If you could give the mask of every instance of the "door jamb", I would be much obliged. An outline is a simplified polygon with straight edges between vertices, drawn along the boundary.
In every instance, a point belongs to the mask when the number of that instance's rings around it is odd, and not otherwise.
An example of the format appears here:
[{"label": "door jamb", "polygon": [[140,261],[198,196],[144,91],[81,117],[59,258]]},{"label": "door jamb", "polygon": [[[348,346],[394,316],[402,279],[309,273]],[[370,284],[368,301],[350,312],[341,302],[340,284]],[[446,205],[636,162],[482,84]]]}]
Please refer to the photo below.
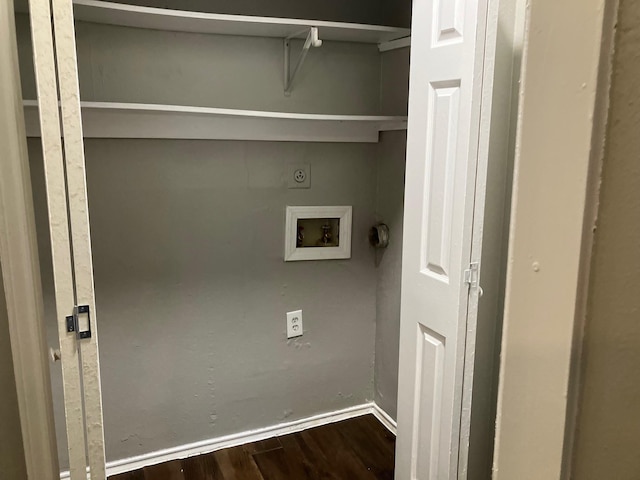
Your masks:
[{"label": "door jamb", "polygon": [[[469,307],[468,318],[475,318],[474,323],[468,321],[465,358],[472,358],[474,362],[465,362],[462,413],[462,418],[467,418],[468,431],[461,430],[458,480],[466,479],[468,472],[470,477],[490,471],[495,431],[495,408],[499,362],[499,333],[501,329],[504,296],[510,191],[514,155],[521,53],[524,24],[524,0],[489,0],[486,19],[481,116],[480,121],[486,128],[480,130],[478,156],[487,159],[484,163],[478,162],[477,168],[472,240],[470,262],[479,264],[477,287],[469,289]],[[493,380],[474,385],[475,363],[484,369],[479,374]]]},{"label": "door jamb", "polygon": [[45,334],[44,311],[35,223],[18,62],[13,2],[9,1],[0,4],[0,117],[0,144],[4,145],[7,154],[0,163],[0,253],[9,321],[9,327],[27,475],[33,479],[59,480],[59,468],[53,412],[53,405]]},{"label": "door jamb", "polygon": [[542,0],[528,3],[525,48],[519,106],[515,172],[509,243],[508,264],[493,474],[494,480],[519,478],[557,480],[569,477],[575,411],[577,407],[577,377],[590,257],[597,206],[598,188],[606,122],[612,38],[614,30],[617,3],[604,0]]}]

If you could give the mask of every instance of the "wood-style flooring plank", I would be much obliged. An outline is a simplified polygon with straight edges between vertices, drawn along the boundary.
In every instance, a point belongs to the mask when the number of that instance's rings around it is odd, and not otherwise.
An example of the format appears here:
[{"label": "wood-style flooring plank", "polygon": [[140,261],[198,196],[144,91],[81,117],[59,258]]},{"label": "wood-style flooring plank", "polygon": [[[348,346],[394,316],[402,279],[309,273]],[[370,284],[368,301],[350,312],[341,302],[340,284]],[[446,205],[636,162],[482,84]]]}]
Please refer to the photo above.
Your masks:
[{"label": "wood-style flooring plank", "polygon": [[265,480],[304,479],[314,479],[318,478],[313,469],[313,465],[303,461],[303,458],[288,449],[281,448],[253,455],[253,458],[257,465],[264,479]]},{"label": "wood-style flooring plank", "polygon": [[396,439],[395,435],[388,430],[375,416],[371,415],[366,415],[361,417],[364,424],[368,425],[371,430],[375,432],[377,436],[381,441],[387,445],[388,449],[392,456],[396,455],[395,454],[395,449]]},{"label": "wood-style flooring plank", "polygon": [[278,437],[268,439],[250,443],[243,445],[243,449],[249,454],[252,455],[273,450],[283,448]]},{"label": "wood-style flooring plank", "polygon": [[226,449],[203,455],[170,462],[111,477],[108,480],[389,480],[393,479],[395,438],[373,415],[360,417],[291,434]]},{"label": "wood-style flooring plank", "polygon": [[281,437],[281,441],[284,449],[293,452],[311,465],[313,465],[314,471],[318,479],[329,480],[341,480],[333,473],[334,469],[332,462],[328,460],[319,447],[310,437],[304,438],[300,432],[286,437]]},{"label": "wood-style flooring plank", "polygon": [[144,480],[185,480],[182,470],[181,461],[178,460],[168,462],[143,468],[144,474]]},{"label": "wood-style flooring plank", "polygon": [[305,440],[310,439],[316,443],[325,457],[333,462],[334,472],[337,477],[343,479],[372,480],[377,480],[375,476],[363,463],[333,424],[314,428],[300,433]]},{"label": "wood-style flooring plank", "polygon": [[217,462],[214,453],[202,455],[186,458],[181,461],[185,480],[224,480],[224,477]]},{"label": "wood-style flooring plank", "polygon": [[215,459],[220,468],[223,480],[264,480],[252,456],[245,451],[242,446],[239,446],[214,452]]},{"label": "wood-style flooring plank", "polygon": [[305,441],[300,433],[278,437],[283,448],[254,455],[255,460],[265,480],[303,479],[314,480],[341,480],[332,473],[333,467],[312,440]]},{"label": "wood-style flooring plank", "polygon": [[109,480],[145,480],[143,470],[139,469],[141,470],[137,470],[130,472],[128,472],[121,474],[109,477]]},{"label": "wood-style flooring plank", "polygon": [[394,466],[393,451],[389,448],[389,444],[384,440],[384,432],[378,428],[374,428],[366,419],[355,419],[342,422],[336,424],[336,428],[341,434],[351,449],[360,459],[367,469],[373,473],[377,479],[384,480],[393,480],[394,472]]}]

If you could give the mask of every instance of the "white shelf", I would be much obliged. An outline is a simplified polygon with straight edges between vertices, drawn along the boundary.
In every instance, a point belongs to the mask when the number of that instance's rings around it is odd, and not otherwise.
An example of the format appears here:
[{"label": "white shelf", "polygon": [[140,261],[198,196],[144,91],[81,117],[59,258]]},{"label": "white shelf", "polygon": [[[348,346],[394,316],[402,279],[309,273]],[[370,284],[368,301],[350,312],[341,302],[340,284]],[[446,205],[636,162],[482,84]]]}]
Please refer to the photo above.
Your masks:
[{"label": "white shelf", "polygon": [[74,0],[74,15],[76,20],[98,23],[159,30],[213,34],[272,37],[284,38],[293,35],[304,36],[309,27],[318,27],[321,40],[329,40],[377,44],[409,36],[411,29],[381,26],[310,20],[205,13],[136,6],[96,0]]},{"label": "white shelf", "polygon": [[[387,116],[333,115],[292,113],[151,104],[93,102],[82,102],[83,130],[84,138],[130,138],[175,139],[244,140],[280,141],[343,142],[378,143],[380,131],[407,129],[406,117]],[[27,137],[36,137],[40,136],[37,100],[24,100]]]}]

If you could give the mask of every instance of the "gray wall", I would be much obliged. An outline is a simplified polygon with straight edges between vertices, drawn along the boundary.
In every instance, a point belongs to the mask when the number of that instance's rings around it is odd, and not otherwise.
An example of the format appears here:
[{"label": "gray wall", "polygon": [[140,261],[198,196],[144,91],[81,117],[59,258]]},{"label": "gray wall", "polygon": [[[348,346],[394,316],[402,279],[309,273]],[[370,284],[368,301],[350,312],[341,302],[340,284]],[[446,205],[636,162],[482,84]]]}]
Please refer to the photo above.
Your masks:
[{"label": "gray wall", "polygon": [[383,0],[383,5],[382,9],[383,15],[383,24],[395,26],[410,27],[411,25],[412,2],[405,0],[401,1],[395,0]]},{"label": "gray wall", "polygon": [[362,1],[326,0],[319,2],[312,0],[297,1],[287,0],[274,0],[257,2],[253,0],[130,0],[126,3],[141,5],[220,13],[241,14],[327,20],[398,26],[410,26],[411,0],[376,0]]},{"label": "gray wall", "polygon": [[259,1],[251,0],[129,0],[125,3],[148,6],[208,12],[298,18],[327,20],[377,24],[385,21],[384,0],[375,0],[367,2],[360,1],[326,0],[319,2],[311,0],[302,1],[280,0]]},{"label": "gray wall", "polygon": [[9,480],[26,480],[27,477],[18,405],[9,332],[8,316],[2,275],[0,275],[0,383],[2,390],[0,397],[0,478]]},{"label": "gray wall", "polygon": [[[376,145],[296,144],[298,143],[87,140],[86,149],[102,371],[107,457],[112,460],[330,411],[372,400],[376,305],[375,255],[367,243],[367,233],[375,218]],[[341,261],[283,263],[284,212],[286,204],[354,205],[353,259]],[[30,146],[39,233],[47,230],[40,144],[32,139]],[[311,164],[311,190],[287,190],[285,180],[286,167],[291,161]],[[41,235],[41,259],[46,268],[45,292],[51,337],[56,338],[47,236]],[[286,341],[284,312],[302,307],[306,334],[296,341]],[[60,369],[54,372],[54,386],[60,399]],[[59,401],[56,412],[60,427],[64,418]],[[64,435],[60,432],[61,459],[65,458]]]},{"label": "gray wall", "polygon": [[[395,419],[397,411],[398,361],[399,349],[401,265],[402,267],[402,242],[405,162],[406,150],[406,131],[383,132],[378,147],[376,191],[376,220],[388,224],[390,231],[390,244],[388,248],[376,252],[377,277],[376,300],[375,385],[375,401],[385,411]],[[407,48],[383,53],[381,61],[381,110],[388,114],[406,115],[408,96],[408,78],[410,50]]]},{"label": "gray wall", "polygon": [[[107,457],[110,461],[355,405],[374,400],[374,347],[381,344],[384,351],[378,360],[393,413],[397,378],[397,339],[404,149],[404,132],[389,132],[380,145],[247,142],[93,140],[85,142],[102,368]],[[329,42],[310,53],[289,99],[282,94],[282,45],[280,40],[160,32],[99,25],[77,24],[81,99],[197,105],[288,111],[355,114],[403,113],[406,105],[406,76],[400,83],[403,90],[381,95],[381,88],[395,88],[393,79],[409,62],[390,53],[381,57],[375,46]],[[352,260],[342,261],[283,263],[284,206],[286,205],[354,205]],[[57,343],[40,143],[33,138],[29,144],[51,345]],[[36,98],[27,16],[17,17],[24,97]],[[392,223],[392,248],[378,255],[367,242],[368,228],[378,219]],[[60,366],[52,371],[61,464],[67,463]],[[286,173],[289,163],[311,164],[311,190],[287,190]],[[298,340],[286,341],[284,312],[302,307],[306,334]],[[376,314],[385,316],[380,331],[390,333],[388,341],[376,334]],[[393,184],[383,181],[393,175]]]},{"label": "gray wall", "polygon": [[640,441],[640,417],[637,412],[640,401],[640,298],[638,286],[640,282],[640,162],[637,155],[640,150],[640,108],[638,104],[640,93],[640,64],[637,59],[640,46],[640,4],[632,0],[621,0],[615,42],[609,116],[601,183],[600,202],[592,259],[582,363],[582,388],[575,440],[572,479],[587,480],[609,478],[623,480],[640,479],[640,457],[637,452]]},{"label": "gray wall", "polygon": [[[340,0],[323,0],[322,2],[311,0],[295,1],[289,0],[166,0],[123,0],[117,3],[215,13],[310,19],[401,26],[410,26],[410,0],[352,0],[348,1]],[[28,0],[15,0],[17,11],[27,12]]]},{"label": "gray wall", "polygon": [[[345,114],[377,114],[379,110],[380,82],[380,56],[375,45],[334,42],[324,42],[323,46],[310,52],[289,98],[283,95],[282,43],[280,39],[167,32],[82,23],[76,26],[81,100],[170,104],[261,110]],[[21,63],[23,96],[35,100],[36,94],[27,15],[18,15],[18,41]]]},{"label": "gray wall", "polygon": [[377,175],[376,220],[388,225],[390,233],[390,243],[387,248],[376,251],[377,278],[376,297],[375,387],[375,402],[389,415],[396,419],[397,409],[398,366],[400,321],[400,296],[402,257],[402,240],[405,160],[406,142],[406,131],[384,132],[379,145]]}]

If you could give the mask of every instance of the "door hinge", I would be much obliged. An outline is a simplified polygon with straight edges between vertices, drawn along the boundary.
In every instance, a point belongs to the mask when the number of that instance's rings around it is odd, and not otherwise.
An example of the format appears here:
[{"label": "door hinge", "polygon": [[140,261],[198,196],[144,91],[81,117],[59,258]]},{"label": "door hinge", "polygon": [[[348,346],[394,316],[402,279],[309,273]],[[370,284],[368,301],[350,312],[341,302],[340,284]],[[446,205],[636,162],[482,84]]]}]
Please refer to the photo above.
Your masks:
[{"label": "door hinge", "polygon": [[464,283],[471,287],[476,287],[478,283],[478,278],[479,262],[471,262],[468,269],[464,270]]},{"label": "door hinge", "polygon": [[[84,339],[91,338],[90,306],[86,305],[75,305],[73,315],[67,316],[66,319],[66,329],[68,333],[75,332],[79,339]],[[83,319],[86,314],[86,323]]]},{"label": "door hinge", "polygon": [[472,262],[469,264],[469,268],[464,270],[464,276],[463,274],[464,283],[471,288],[476,288],[480,297],[483,295],[483,290],[479,283],[479,262]]}]

